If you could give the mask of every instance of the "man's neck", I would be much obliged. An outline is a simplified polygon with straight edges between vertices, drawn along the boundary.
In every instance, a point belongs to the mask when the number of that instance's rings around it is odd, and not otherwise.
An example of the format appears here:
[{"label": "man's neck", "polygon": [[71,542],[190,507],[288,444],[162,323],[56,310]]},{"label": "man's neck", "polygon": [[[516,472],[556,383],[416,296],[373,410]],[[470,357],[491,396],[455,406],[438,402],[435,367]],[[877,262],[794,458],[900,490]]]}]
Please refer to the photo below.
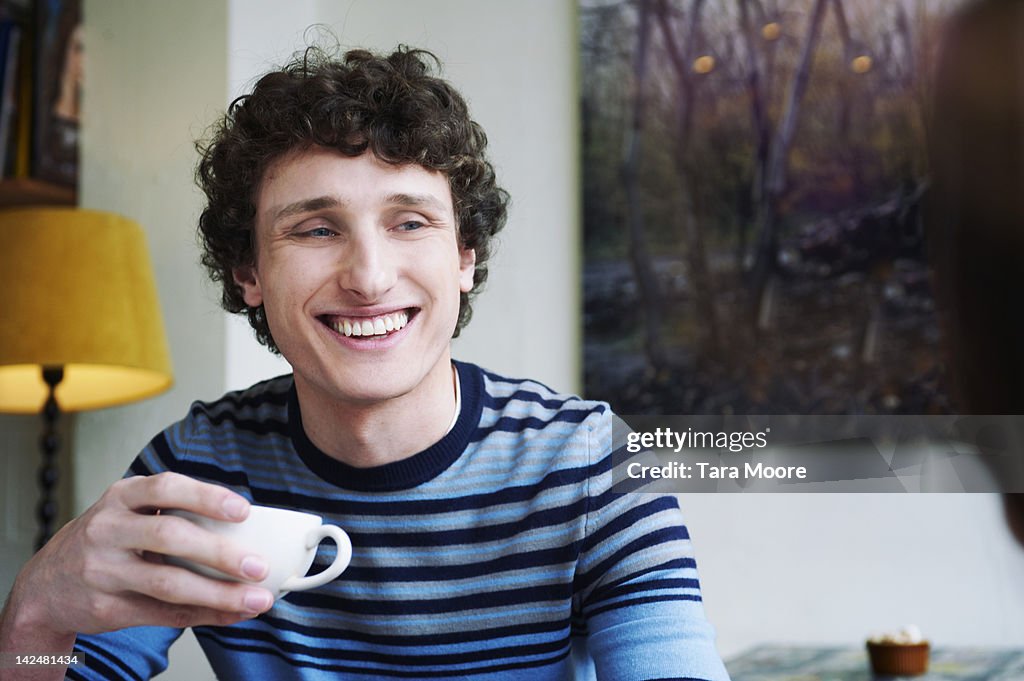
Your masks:
[{"label": "man's neck", "polygon": [[449,431],[456,405],[454,368],[449,361],[440,362],[410,393],[379,402],[363,404],[344,403],[323,399],[317,390],[297,380],[296,387],[304,431],[311,442],[327,455],[349,465],[362,468],[382,465],[405,459],[435,444]]}]

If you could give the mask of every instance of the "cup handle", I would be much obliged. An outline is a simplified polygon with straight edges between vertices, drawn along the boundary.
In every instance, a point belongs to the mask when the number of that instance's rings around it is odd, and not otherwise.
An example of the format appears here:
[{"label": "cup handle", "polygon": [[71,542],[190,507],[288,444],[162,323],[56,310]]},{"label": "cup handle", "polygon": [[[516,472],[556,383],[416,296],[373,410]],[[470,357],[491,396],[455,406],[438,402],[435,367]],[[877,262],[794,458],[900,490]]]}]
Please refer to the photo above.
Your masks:
[{"label": "cup handle", "polygon": [[338,526],[324,524],[315,529],[310,531],[307,541],[307,548],[313,548],[319,545],[322,540],[329,537],[337,544],[337,554],[332,564],[322,571],[316,574],[308,576],[292,576],[285,580],[281,587],[281,591],[298,591],[318,587],[336,578],[347,568],[351,559],[352,547],[350,537]]}]

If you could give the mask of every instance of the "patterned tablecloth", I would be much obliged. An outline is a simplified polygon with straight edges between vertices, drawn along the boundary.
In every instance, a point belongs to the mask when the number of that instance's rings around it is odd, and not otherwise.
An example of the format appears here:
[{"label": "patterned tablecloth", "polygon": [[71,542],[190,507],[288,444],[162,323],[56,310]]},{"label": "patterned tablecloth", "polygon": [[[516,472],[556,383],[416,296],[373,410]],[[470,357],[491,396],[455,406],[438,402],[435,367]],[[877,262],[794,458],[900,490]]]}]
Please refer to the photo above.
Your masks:
[{"label": "patterned tablecloth", "polygon": [[871,671],[865,648],[833,647],[809,647],[766,645],[752,649],[726,663],[733,681],[871,681],[875,679],[912,679],[916,681],[1024,681],[1024,649],[955,647],[932,648],[928,674],[915,677],[875,677]]}]

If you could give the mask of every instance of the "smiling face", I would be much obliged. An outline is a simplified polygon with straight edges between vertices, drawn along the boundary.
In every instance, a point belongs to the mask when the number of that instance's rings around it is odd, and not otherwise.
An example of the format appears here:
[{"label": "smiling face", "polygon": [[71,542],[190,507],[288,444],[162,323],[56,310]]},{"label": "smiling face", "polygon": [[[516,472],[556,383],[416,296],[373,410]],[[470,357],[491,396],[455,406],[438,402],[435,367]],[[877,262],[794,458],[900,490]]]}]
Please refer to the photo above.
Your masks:
[{"label": "smiling face", "polygon": [[432,389],[451,389],[450,343],[459,313],[460,293],[472,289],[475,257],[472,250],[460,250],[450,188],[445,175],[416,165],[389,165],[369,153],[353,158],[330,150],[315,148],[286,155],[267,169],[258,193],[255,225],[256,265],[235,271],[235,280],[242,286],[248,306],[264,305],[269,327],[278,348],[293,367],[300,400],[312,399],[323,405],[370,405],[398,398],[433,400]]}]

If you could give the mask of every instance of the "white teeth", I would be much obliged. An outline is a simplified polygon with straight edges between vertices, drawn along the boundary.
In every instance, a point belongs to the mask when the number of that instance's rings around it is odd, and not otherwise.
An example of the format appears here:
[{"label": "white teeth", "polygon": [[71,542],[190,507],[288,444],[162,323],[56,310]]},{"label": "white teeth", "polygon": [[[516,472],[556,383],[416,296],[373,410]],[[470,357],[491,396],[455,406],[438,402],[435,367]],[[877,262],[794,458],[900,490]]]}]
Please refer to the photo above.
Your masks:
[{"label": "white teeth", "polygon": [[335,322],[332,327],[339,333],[347,337],[356,336],[382,336],[392,331],[396,331],[404,327],[408,322],[408,314],[404,311],[397,312],[372,318],[346,319]]}]

